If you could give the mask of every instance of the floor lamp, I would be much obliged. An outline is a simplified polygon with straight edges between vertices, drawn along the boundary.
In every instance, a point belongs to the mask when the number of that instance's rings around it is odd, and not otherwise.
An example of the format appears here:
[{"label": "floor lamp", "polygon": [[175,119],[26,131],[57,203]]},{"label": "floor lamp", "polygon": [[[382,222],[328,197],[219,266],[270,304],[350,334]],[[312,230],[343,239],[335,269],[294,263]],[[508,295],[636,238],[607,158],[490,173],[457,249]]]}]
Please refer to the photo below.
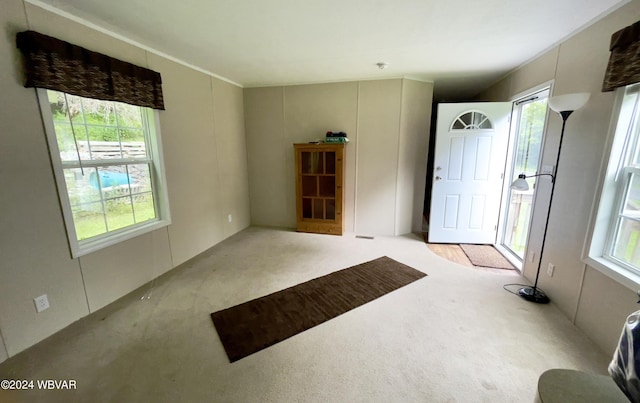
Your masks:
[{"label": "floor lamp", "polygon": [[569,116],[576,110],[580,109],[586,104],[590,97],[590,93],[577,93],[551,97],[547,105],[554,111],[560,114],[563,121],[555,167],[555,175],[550,173],[546,173],[530,175],[520,174],[516,180],[511,185],[511,189],[522,191],[527,191],[529,186],[525,179],[533,177],[544,176],[550,176],[552,184],[548,210],[545,224],[537,270],[536,278],[533,287],[527,286],[519,289],[517,294],[527,301],[538,303],[548,303],[549,299],[542,291],[537,288],[542,262],[543,253],[546,240],[550,214],[553,199],[555,184],[555,179],[557,174],[566,122]]}]

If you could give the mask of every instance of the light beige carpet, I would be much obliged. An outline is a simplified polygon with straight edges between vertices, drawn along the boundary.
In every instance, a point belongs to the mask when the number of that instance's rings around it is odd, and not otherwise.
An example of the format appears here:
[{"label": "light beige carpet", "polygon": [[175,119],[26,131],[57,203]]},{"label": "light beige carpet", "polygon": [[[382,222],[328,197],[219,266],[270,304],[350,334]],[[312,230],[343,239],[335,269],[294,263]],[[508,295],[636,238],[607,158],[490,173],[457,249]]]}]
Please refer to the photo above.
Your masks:
[{"label": "light beige carpet", "polygon": [[[150,284],[67,328],[30,349],[0,364],[0,379],[76,379],[76,391],[31,390],[0,395],[0,401],[11,399],[22,402],[361,402],[533,402],[539,375],[549,368],[568,368],[604,374],[610,357],[604,355],[552,305],[533,305],[501,289],[503,284],[523,281],[514,271],[488,272],[474,271],[434,255],[419,236],[377,237],[373,240],[357,239],[352,233],[341,237],[250,227]],[[214,312],[383,255],[428,274],[429,278],[415,282],[291,338],[230,364],[209,315]]]}]

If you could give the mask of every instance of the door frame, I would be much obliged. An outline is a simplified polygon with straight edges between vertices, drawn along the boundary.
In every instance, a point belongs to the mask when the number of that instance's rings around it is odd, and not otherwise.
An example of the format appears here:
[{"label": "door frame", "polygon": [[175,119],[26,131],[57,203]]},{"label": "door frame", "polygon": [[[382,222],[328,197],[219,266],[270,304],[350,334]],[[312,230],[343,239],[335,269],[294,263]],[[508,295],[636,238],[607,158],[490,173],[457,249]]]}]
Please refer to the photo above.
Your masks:
[{"label": "door frame", "polygon": [[[538,193],[536,190],[533,194],[531,212],[529,219],[529,230],[526,239],[524,254],[524,258],[522,261],[508,248],[503,245],[505,235],[507,220],[507,205],[508,201],[507,193],[509,192],[511,183],[507,178],[513,177],[515,169],[515,161],[514,156],[516,143],[515,138],[517,125],[514,122],[512,110],[508,149],[507,154],[507,167],[503,184],[500,213],[498,224],[498,233],[494,247],[521,272],[527,260],[531,261],[535,260],[530,255],[529,248],[530,240]],[[517,101],[548,89],[550,98],[553,91],[554,79],[546,82],[519,93],[509,99],[514,105]],[[545,119],[542,138],[542,145],[537,168],[537,172],[541,172],[543,159],[545,151],[549,117],[548,111]]]}]

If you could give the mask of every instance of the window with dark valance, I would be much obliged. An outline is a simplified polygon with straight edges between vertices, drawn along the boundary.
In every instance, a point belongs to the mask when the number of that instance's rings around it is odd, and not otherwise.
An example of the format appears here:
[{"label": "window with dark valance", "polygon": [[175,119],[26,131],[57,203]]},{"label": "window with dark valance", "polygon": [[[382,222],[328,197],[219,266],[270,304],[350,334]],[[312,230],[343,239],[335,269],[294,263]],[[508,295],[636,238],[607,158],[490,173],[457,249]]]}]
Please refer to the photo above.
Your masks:
[{"label": "window with dark valance", "polygon": [[640,21],[637,22],[614,33],[611,38],[610,47],[611,53],[604,79],[602,90],[603,92],[612,91],[616,88],[640,82]]},{"label": "window with dark valance", "polygon": [[164,110],[161,75],[157,72],[128,63],[34,31],[25,31],[17,34],[17,45],[25,58],[26,80],[25,87],[34,87],[50,89],[84,97],[128,103],[134,105]]}]

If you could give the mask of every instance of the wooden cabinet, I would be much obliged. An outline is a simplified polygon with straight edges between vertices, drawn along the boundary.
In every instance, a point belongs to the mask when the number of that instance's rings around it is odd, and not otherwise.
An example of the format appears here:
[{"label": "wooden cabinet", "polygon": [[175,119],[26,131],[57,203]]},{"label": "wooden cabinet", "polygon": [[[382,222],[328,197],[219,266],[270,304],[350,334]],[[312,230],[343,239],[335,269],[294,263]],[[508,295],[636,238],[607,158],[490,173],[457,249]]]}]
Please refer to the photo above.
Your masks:
[{"label": "wooden cabinet", "polygon": [[296,197],[297,219],[297,231],[342,235],[344,228],[344,156],[345,144],[326,144],[294,144],[296,167]]}]

